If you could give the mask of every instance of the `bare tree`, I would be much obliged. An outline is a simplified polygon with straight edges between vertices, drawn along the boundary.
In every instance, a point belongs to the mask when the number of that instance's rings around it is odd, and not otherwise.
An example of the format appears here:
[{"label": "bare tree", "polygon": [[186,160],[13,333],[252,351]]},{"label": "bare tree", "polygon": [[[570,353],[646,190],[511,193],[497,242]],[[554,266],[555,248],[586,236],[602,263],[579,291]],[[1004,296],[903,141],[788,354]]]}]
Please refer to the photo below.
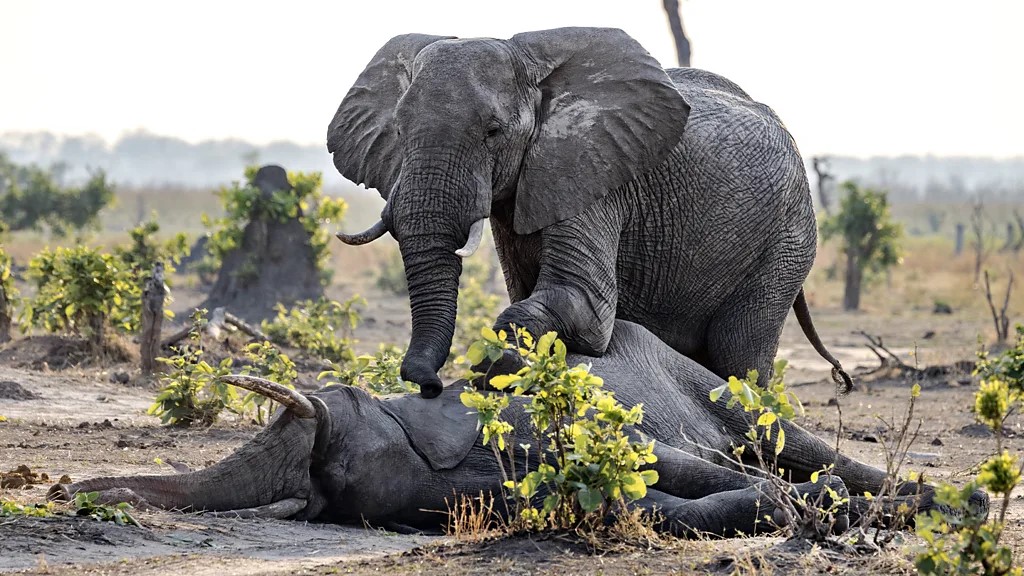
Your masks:
[{"label": "bare tree", "polygon": [[1019,253],[1024,247],[1024,216],[1021,215],[1019,211],[1015,209],[1013,213],[1016,223],[1018,231],[1017,236],[1017,241],[1012,249],[1014,253]]},{"label": "bare tree", "polygon": [[663,0],[663,6],[668,18],[670,27],[674,40],[676,49],[678,65],[682,67],[691,67],[691,49],[690,42],[685,33],[682,22],[678,0]]},{"label": "bare tree", "polygon": [[986,255],[984,201],[980,193],[972,203],[971,209],[970,224],[973,237],[973,243],[975,256],[974,277],[973,282],[976,286],[980,280],[982,265]]},{"label": "bare tree", "polygon": [[814,156],[812,160],[813,169],[817,178],[817,186],[819,199],[823,209],[827,215],[831,215],[831,207],[830,182],[835,181],[835,177],[831,170],[828,156]]},{"label": "bare tree", "polygon": [[1009,328],[1009,318],[1007,314],[1008,305],[1011,295],[1014,278],[1012,270],[1010,272],[1003,303],[998,312],[993,302],[988,271],[986,270],[984,274],[985,282],[985,296],[990,308],[994,323],[997,337],[996,346],[1004,346],[1008,340]]}]

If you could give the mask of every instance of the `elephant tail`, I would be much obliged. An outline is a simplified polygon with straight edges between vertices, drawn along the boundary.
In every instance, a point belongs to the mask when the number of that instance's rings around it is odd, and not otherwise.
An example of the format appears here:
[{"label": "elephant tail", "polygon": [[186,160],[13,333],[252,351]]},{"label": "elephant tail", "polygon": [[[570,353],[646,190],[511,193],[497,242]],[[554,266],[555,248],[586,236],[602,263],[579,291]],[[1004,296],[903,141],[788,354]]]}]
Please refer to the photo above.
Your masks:
[{"label": "elephant tail", "polygon": [[822,342],[815,328],[806,300],[803,288],[801,288],[794,301],[793,308],[801,329],[818,354],[833,366],[832,377],[840,394],[848,394],[853,388],[853,381],[847,372],[843,369],[841,364],[828,350]]}]

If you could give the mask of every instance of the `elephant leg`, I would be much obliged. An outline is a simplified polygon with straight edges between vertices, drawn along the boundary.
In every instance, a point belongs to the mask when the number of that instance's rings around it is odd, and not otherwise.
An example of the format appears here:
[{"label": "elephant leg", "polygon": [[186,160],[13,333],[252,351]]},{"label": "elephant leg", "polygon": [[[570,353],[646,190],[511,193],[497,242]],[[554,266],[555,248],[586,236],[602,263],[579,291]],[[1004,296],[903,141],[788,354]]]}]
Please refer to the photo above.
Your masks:
[{"label": "elephant leg", "polygon": [[661,442],[655,444],[654,454],[659,459],[649,467],[658,472],[659,479],[654,488],[669,495],[681,498],[694,499],[729,490],[744,489],[761,481],[760,479],[719,465]]},{"label": "elephant leg", "polygon": [[620,228],[619,217],[600,203],[586,213],[543,229],[540,273],[536,285],[529,297],[514,303],[499,315],[494,328],[507,330],[510,324],[527,328],[535,337],[550,331],[557,332],[570,351],[595,356],[603,355],[611,338],[616,312],[617,288],[615,271]]},{"label": "elephant leg", "polygon": [[[759,484],[741,489],[725,490],[697,499],[689,500],[673,496],[658,490],[648,490],[647,496],[633,504],[653,513],[659,520],[655,528],[680,537],[698,537],[704,535],[727,537],[770,532],[774,531],[783,518],[763,493],[763,487]],[[815,484],[807,483],[794,486],[796,493],[801,496],[806,495],[810,501],[814,501],[826,485],[824,480]],[[828,485],[842,498],[848,494],[839,478],[828,479]],[[850,524],[844,509],[835,519],[834,527],[837,532],[844,530]],[[822,506],[827,507],[832,504],[825,495]]]},{"label": "elephant leg", "polygon": [[796,255],[806,253],[813,255],[813,248],[808,252],[791,244],[780,245],[774,253],[766,256],[766,265],[760,267],[741,281],[735,293],[716,312],[708,326],[706,334],[708,368],[723,379],[733,376],[743,378],[751,368],[759,372],[758,384],[765,385],[772,376],[774,360],[785,321],[811,265],[811,258]]}]

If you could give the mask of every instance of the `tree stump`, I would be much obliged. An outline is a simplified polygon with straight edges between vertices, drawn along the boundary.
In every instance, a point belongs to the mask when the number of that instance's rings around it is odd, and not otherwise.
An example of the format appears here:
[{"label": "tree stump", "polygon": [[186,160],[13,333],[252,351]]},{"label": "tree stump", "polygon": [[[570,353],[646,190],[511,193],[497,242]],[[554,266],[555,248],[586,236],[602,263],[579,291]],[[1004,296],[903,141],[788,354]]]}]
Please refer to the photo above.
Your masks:
[{"label": "tree stump", "polygon": [[154,266],[152,275],[146,282],[143,288],[142,301],[140,350],[142,374],[147,375],[152,374],[157,366],[156,358],[161,355],[161,329],[163,321],[164,303],[167,295],[164,274],[164,265],[158,261]]},{"label": "tree stump", "polygon": [[[290,218],[283,222],[262,214],[252,214],[243,232],[243,238],[239,246],[224,257],[217,279],[207,299],[201,306],[210,310],[223,306],[245,320],[255,322],[274,315],[273,307],[279,302],[288,305],[303,299],[317,299],[323,296],[323,287],[309,235],[298,218]],[[281,166],[270,165],[259,168],[253,183],[261,192],[263,198],[268,201],[276,191],[293,191],[286,172]]]}]

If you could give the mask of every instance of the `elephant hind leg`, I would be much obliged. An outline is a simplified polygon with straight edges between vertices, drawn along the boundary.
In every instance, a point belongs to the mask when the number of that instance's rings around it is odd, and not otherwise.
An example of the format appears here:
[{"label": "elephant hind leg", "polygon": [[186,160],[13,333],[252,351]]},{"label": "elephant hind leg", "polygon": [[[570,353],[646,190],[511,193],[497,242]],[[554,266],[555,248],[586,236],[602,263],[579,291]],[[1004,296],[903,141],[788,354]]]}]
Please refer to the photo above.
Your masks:
[{"label": "elephant hind leg", "polygon": [[726,380],[729,376],[744,377],[752,368],[759,371],[758,383],[763,385],[770,379],[781,333],[789,312],[812,265],[813,247],[805,247],[806,237],[790,232],[781,242],[752,266],[750,274],[740,280],[734,292],[713,315],[706,329],[706,351],[708,362],[705,367]]},{"label": "elephant hind leg", "polygon": [[[772,532],[783,522],[784,516],[779,513],[762,491],[763,485],[755,485],[746,488],[719,492],[694,500],[678,498],[657,490],[649,490],[646,497],[634,503],[655,515],[657,529],[681,537],[717,536],[726,537]],[[807,497],[806,501],[815,502],[827,484],[841,498],[847,497],[848,492],[840,479],[833,477],[814,484],[806,483],[794,486],[798,495]],[[850,525],[846,509],[842,508],[833,519],[833,531],[837,533],[844,531]],[[831,502],[823,502],[822,506],[828,508]]]}]

